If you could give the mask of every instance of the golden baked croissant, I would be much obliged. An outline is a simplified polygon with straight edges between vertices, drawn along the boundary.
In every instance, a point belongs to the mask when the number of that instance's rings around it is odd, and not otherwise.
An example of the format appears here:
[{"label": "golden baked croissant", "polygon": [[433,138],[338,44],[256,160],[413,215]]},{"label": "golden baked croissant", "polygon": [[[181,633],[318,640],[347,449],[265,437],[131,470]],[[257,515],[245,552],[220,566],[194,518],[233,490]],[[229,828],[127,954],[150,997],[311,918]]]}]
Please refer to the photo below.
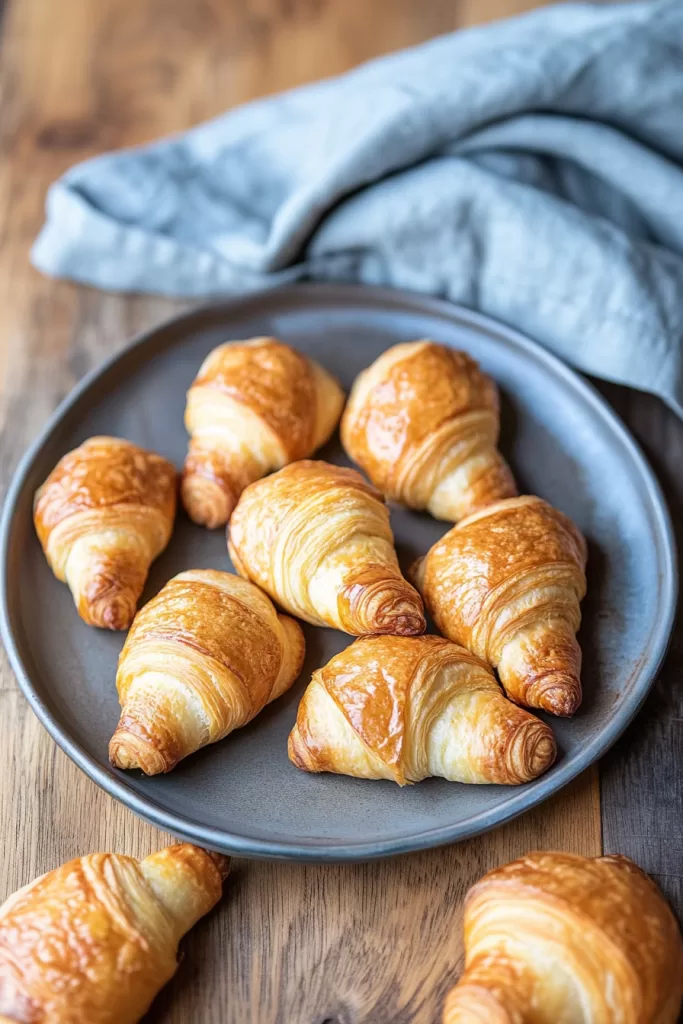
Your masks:
[{"label": "golden baked croissant", "polygon": [[385,495],[416,509],[427,509],[435,518],[455,521],[491,503],[517,494],[511,471],[496,447],[499,433],[499,400],[496,385],[467,354],[427,340],[397,344],[385,352],[356,379],[342,420],[341,435],[345,450]]},{"label": "golden baked croissant", "polygon": [[538,497],[527,496],[501,501],[463,520],[438,541],[415,567],[414,577],[439,630],[453,641],[461,644],[496,668],[504,690],[513,701],[560,715],[572,715],[581,702],[581,652],[575,636],[580,623],[580,601],[585,594],[586,542],[571,520]]},{"label": "golden baked croissant", "polygon": [[466,783],[516,784],[530,781],[548,768],[555,758],[556,746],[550,727],[506,699],[487,665],[457,645],[438,636],[413,637],[373,636],[358,639],[314,674],[299,706],[296,724],[289,737],[289,757],[296,766],[310,772],[326,771],[366,778],[392,780],[402,785],[435,776]]},{"label": "golden baked croissant", "polygon": [[36,493],[34,505],[34,522],[43,550],[56,577],[69,585],[80,616],[90,625],[120,630],[130,626],[152,561],[164,550],[171,536],[176,510],[177,473],[172,464],[157,454],[145,450],[128,441],[111,437],[100,436],[91,438],[62,458]]},{"label": "golden baked croissant", "polygon": [[305,651],[304,638],[298,622],[277,613],[268,597],[247,581],[229,573],[210,570],[190,570],[177,575],[137,614],[120,655],[116,682],[122,710],[119,724],[110,742],[109,755],[113,765],[120,768],[140,768],[148,775],[169,771],[182,758],[208,744],[216,742],[254,718],[269,702],[283,694],[299,675]]},{"label": "golden baked croissant", "polygon": [[134,1024],[145,1014],[155,996],[176,972],[178,942],[185,933],[218,902],[229,865],[228,858],[183,843],[165,849],[140,861],[131,857],[99,853],[75,859],[46,874],[13,894],[0,909],[0,1024]]},{"label": "golden baked croissant", "polygon": [[242,490],[250,483],[290,462],[310,456],[329,439],[339,419],[344,401],[343,392],[335,380],[318,364],[274,338],[257,338],[250,341],[226,343],[214,349],[204,361],[187,395],[185,425],[191,437],[181,485],[182,501],[189,515],[198,524],[212,528],[226,524]]},{"label": "golden baked croissant", "polygon": [[422,633],[425,627],[423,608],[419,593],[402,577],[394,548],[388,510],[380,494],[355,471],[320,461],[300,461],[246,488],[235,510],[229,526],[229,553],[238,573],[256,583],[289,612],[317,626],[331,626],[351,634],[386,633],[406,635]]},{"label": "golden baked croissant", "polygon": [[683,941],[674,917],[656,885],[631,861],[619,855],[592,859],[565,853],[534,853],[487,873],[467,894],[464,919],[465,973],[446,999],[443,1024],[676,1024],[683,991]]}]

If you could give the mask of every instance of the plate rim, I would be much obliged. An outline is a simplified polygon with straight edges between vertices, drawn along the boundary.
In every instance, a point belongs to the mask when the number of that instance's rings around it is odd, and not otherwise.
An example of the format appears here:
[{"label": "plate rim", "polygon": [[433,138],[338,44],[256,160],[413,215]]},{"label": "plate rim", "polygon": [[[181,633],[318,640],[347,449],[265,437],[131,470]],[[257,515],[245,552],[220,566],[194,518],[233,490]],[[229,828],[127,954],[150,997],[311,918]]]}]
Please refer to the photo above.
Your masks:
[{"label": "plate rim", "polygon": [[[554,795],[603,755],[631,723],[653,685],[668,648],[677,609],[678,581],[677,551],[670,512],[658,480],[642,450],[614,410],[591,383],[547,349],[520,332],[488,316],[443,299],[417,293],[372,286],[311,282],[290,284],[199,304],[143,331],[85,375],[62,400],[19,461],[6,494],[0,525],[0,635],[20,688],[36,716],[59,747],[93,782],[150,824],[195,843],[244,857],[321,862],[360,861],[402,854],[461,841],[495,829]],[[664,613],[658,621],[636,678],[613,720],[582,747],[573,760],[551,776],[541,776],[531,792],[525,787],[515,788],[503,807],[489,809],[462,822],[389,839],[336,843],[312,837],[298,841],[261,839],[210,827],[160,807],[155,801],[131,791],[124,779],[111,776],[70,734],[43,701],[21,657],[13,632],[9,572],[9,547],[18,504],[31,469],[62,420],[75,407],[85,393],[122,360],[145,348],[155,337],[210,313],[243,311],[245,306],[279,297],[284,301],[323,298],[329,302],[395,306],[399,311],[433,315],[463,324],[518,347],[542,364],[591,407],[625,449],[639,473],[651,510],[656,543],[662,554],[660,592]]]}]

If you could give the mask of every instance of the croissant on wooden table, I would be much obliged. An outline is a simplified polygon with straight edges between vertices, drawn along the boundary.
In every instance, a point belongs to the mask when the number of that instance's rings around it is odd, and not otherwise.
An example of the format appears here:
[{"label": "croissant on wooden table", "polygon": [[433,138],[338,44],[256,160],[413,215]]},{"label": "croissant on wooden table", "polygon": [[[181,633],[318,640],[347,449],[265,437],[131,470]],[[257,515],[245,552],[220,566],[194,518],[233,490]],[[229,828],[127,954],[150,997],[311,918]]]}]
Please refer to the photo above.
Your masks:
[{"label": "croissant on wooden table", "polygon": [[551,728],[504,697],[488,665],[459,646],[443,638],[431,635],[415,637],[371,636],[357,640],[315,673],[299,705],[296,724],[289,737],[289,757],[296,766],[310,772],[332,772],[373,779],[388,779],[403,785],[435,775],[456,782],[514,784],[529,782],[548,768],[556,756],[556,746]]},{"label": "croissant on wooden table", "polygon": [[91,438],[62,458],[36,493],[34,504],[34,523],[40,542],[55,576],[69,585],[79,614],[87,624],[116,630],[126,629],[131,623],[152,562],[165,548],[172,534],[176,508],[177,476],[175,467],[164,458],[119,438],[99,436]]},{"label": "croissant on wooden table", "polygon": [[241,493],[248,484],[292,461],[308,457],[328,440],[338,422],[344,402],[344,394],[336,381],[318,364],[275,338],[257,338],[244,342],[229,342],[214,349],[204,361],[187,395],[185,425],[191,437],[181,483],[182,501],[190,517],[198,524],[213,528],[226,524]]},{"label": "croissant on wooden table", "polygon": [[387,496],[415,509],[427,509],[434,517],[454,522],[482,507],[517,493],[513,477],[497,446],[499,431],[499,399],[496,385],[467,354],[428,340],[397,344],[388,350],[356,378],[341,424],[341,438],[347,454],[366,472],[372,482]]},{"label": "croissant on wooden table", "polygon": [[116,683],[122,710],[119,723],[109,745],[111,764],[122,769],[139,768],[149,775],[170,771],[181,758],[208,744],[216,742],[254,718],[269,702],[284,694],[300,673],[305,651],[303,634],[297,621],[277,613],[268,597],[252,584],[230,573],[211,570],[190,570],[177,575],[137,614],[120,655]]},{"label": "croissant on wooden table", "polygon": [[229,867],[229,859],[188,844],[169,847],[139,861],[132,857],[99,853],[75,859],[46,874],[13,894],[0,909],[0,1024],[134,1024],[140,1020],[158,992],[176,972],[178,943],[184,934],[218,902]]},{"label": "croissant on wooden table", "polygon": [[676,1024],[683,994],[683,942],[676,920],[656,885],[632,862],[621,855],[590,858],[564,853],[534,853],[488,873],[467,894],[464,917],[465,973],[446,999],[443,1024]]},{"label": "croissant on wooden table", "polygon": [[299,461],[249,486],[242,495],[229,524],[229,552],[237,572],[256,583],[287,611],[317,626],[330,626],[354,635],[381,633],[409,635],[422,633],[426,627],[420,594],[401,576],[387,510],[381,495],[354,470],[318,461]]},{"label": "croissant on wooden table", "polygon": [[439,630],[495,667],[507,696],[518,703],[560,715],[572,715],[581,702],[581,651],[575,635],[580,623],[580,602],[586,591],[585,569],[587,553],[585,539],[569,518],[538,497],[528,496],[503,500],[459,522],[414,567],[413,575]]}]

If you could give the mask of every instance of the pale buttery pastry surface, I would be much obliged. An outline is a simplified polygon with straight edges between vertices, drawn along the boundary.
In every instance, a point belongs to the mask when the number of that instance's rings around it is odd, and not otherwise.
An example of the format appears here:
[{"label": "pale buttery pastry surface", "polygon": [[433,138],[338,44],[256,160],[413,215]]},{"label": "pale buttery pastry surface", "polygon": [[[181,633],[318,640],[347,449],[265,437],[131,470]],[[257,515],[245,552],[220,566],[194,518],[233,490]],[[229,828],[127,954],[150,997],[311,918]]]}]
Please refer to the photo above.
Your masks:
[{"label": "pale buttery pastry surface", "polygon": [[175,468],[169,461],[128,441],[112,437],[92,437],[63,457],[36,493],[34,504],[34,523],[46,557],[56,577],[69,585],[80,616],[90,625],[113,629],[126,629],[131,623],[152,562],[164,549],[170,540],[176,511],[177,476]]},{"label": "pale buttery pastry surface", "polygon": [[443,1024],[676,1024],[683,991],[683,943],[677,922],[656,885],[633,863],[623,856],[607,856],[593,859],[565,853],[534,853],[486,874],[467,894],[464,919],[465,973],[446,999]]},{"label": "pale buttery pastry surface", "polygon": [[315,625],[330,626],[354,635],[373,633],[420,634],[426,628],[420,594],[403,578],[398,565],[388,511],[381,495],[354,470],[318,461],[299,461],[246,488],[232,516],[229,528],[229,553],[238,573],[256,583],[287,611]]},{"label": "pale buttery pastry surface", "polygon": [[496,385],[467,354],[428,340],[397,344],[384,353],[356,379],[341,424],[342,441],[347,454],[362,467],[374,484],[387,496],[415,509],[426,509],[436,518],[455,522],[474,511],[496,501],[516,494],[514,479],[497,446],[499,431],[499,399]]},{"label": "pale buttery pastry surface", "polygon": [[214,349],[205,360],[188,392],[185,419],[190,441],[181,484],[182,501],[189,515],[197,523],[212,528],[226,524],[241,493],[247,485],[290,462],[310,456],[329,439],[340,417],[345,397],[336,380],[314,361],[274,338],[257,338],[244,342],[229,342]]},{"label": "pale buttery pastry surface", "polygon": [[185,933],[218,902],[229,866],[229,859],[186,843],[167,848],[140,861],[131,857],[98,853],[72,860],[16,892],[0,909],[0,1024],[134,1024],[144,1015],[157,993],[176,972],[178,942]]},{"label": "pale buttery pastry surface", "polygon": [[414,577],[439,630],[495,667],[507,695],[518,703],[561,715],[572,715],[581,702],[581,651],[575,635],[580,623],[580,602],[586,592],[586,542],[569,518],[538,497],[528,496],[504,500],[460,522],[435,544],[414,569]]},{"label": "pale buttery pastry surface", "polygon": [[254,718],[269,702],[284,694],[300,673],[305,647],[300,625],[288,616],[278,614],[269,598],[252,584],[230,573],[211,570],[190,570],[175,577],[137,614],[120,655],[116,683],[122,710],[120,720],[109,747],[110,761],[118,768],[140,768],[149,775],[169,771],[182,758],[208,744],[216,742]]},{"label": "pale buttery pastry surface", "polygon": [[289,755],[294,764],[308,772],[326,771],[373,779],[390,779],[402,785],[435,776],[466,783],[518,784],[532,780],[548,768],[555,758],[556,746],[551,728],[505,698],[488,666],[461,647],[439,636],[415,637],[373,636],[360,638],[315,673],[300,703],[296,724],[289,737]]}]

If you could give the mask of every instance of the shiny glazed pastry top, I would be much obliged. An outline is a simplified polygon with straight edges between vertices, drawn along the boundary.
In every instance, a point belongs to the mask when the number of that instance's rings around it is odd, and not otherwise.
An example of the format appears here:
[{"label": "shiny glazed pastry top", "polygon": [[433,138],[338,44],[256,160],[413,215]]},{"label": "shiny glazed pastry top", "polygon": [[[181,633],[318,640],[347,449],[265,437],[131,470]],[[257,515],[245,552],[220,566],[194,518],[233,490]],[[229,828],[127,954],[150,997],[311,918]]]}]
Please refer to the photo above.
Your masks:
[{"label": "shiny glazed pastry top", "polygon": [[176,508],[177,474],[174,466],[164,458],[119,438],[101,436],[91,438],[62,458],[36,493],[34,504],[34,522],[41,544],[55,576],[69,585],[79,614],[87,624],[117,630],[126,629],[132,621],[152,561],[164,550],[171,536]]},{"label": "shiny glazed pastry top", "polygon": [[246,488],[233,514],[229,528],[229,552],[235,568],[243,576],[253,581],[289,612],[315,625],[337,628],[351,634],[386,633],[409,635],[423,633],[425,626],[422,602],[418,593],[401,575],[394,546],[388,510],[380,494],[355,471],[320,461],[300,461]]},{"label": "shiny glazed pastry top", "polygon": [[464,917],[465,973],[446,999],[443,1024],[676,1024],[683,994],[683,943],[677,922],[656,885],[633,862],[619,855],[590,858],[571,854],[538,852],[489,872],[467,893]]},{"label": "shiny glazed pastry top", "polygon": [[135,1024],[143,1017],[160,988],[169,981],[177,969],[177,949],[180,938],[218,902],[229,866],[228,858],[206,852],[187,843],[166,848],[140,861],[131,857],[98,853],[73,860],[33,881],[10,897],[0,909],[0,1024]]},{"label": "shiny glazed pastry top", "polygon": [[329,771],[363,778],[392,780],[402,785],[436,775],[456,782],[514,784],[528,782],[550,767],[557,751],[552,731],[547,725],[506,699],[487,665],[461,647],[439,636],[416,637],[374,636],[361,637],[315,673],[300,703],[296,724],[289,738],[289,755],[294,764],[309,772]]},{"label": "shiny glazed pastry top", "polygon": [[517,494],[512,474],[497,447],[499,431],[499,401],[496,385],[467,354],[427,340],[398,344],[386,351],[356,379],[342,420],[341,435],[345,450],[385,495],[415,509],[427,509],[434,517],[454,522],[491,503]]},{"label": "shiny glazed pastry top", "polygon": [[581,702],[581,652],[575,635],[580,623],[580,601],[586,592],[586,542],[569,518],[538,497],[527,496],[501,501],[455,525],[414,567],[413,575],[440,632],[495,666],[507,695],[516,702],[560,715],[572,715]]},{"label": "shiny glazed pastry top", "polygon": [[309,456],[329,439],[340,417],[345,397],[337,382],[318,364],[275,338],[257,338],[244,342],[229,342],[214,349],[204,361],[187,395],[185,424],[191,438],[182,477],[181,492],[183,503],[190,517],[199,524],[214,528],[226,524],[241,493],[248,484],[289,463]]}]

